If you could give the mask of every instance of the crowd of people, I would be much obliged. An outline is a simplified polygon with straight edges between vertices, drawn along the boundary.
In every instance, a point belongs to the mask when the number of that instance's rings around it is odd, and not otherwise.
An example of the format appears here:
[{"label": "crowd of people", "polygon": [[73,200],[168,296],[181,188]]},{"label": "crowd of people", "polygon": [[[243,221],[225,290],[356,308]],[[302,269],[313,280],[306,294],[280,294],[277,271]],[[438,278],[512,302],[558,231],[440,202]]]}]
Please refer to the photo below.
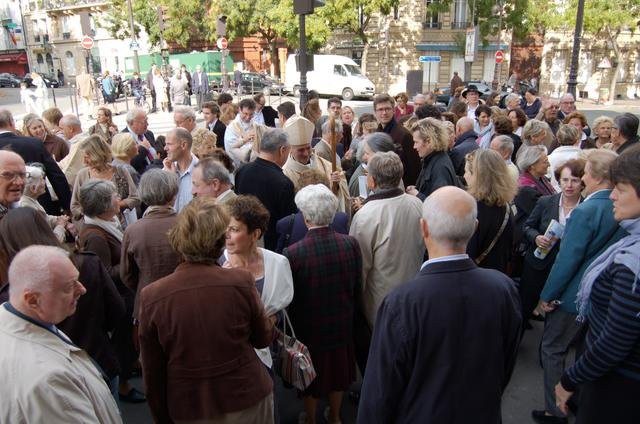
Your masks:
[{"label": "crowd of people", "polygon": [[[114,124],[109,107],[98,108],[96,124],[84,130],[78,117],[52,109],[26,116],[19,130],[10,112],[0,109],[0,301],[0,377],[13,383],[0,387],[0,422],[120,422],[119,402],[147,403],[155,422],[279,423],[278,399],[273,388],[280,375],[276,340],[288,321],[308,351],[317,375],[299,395],[305,402],[299,421],[312,424],[319,420],[318,399],[328,399],[325,421],[338,424],[344,394],[361,373],[363,385],[349,396],[359,403],[357,422],[499,422],[501,399],[515,365],[520,341],[533,320],[545,320],[540,350],[545,404],[531,414],[538,423],[565,423],[571,409],[579,423],[639,423],[640,409],[634,398],[640,389],[640,293],[639,288],[640,153],[637,116],[629,112],[588,122],[569,93],[559,99],[539,98],[533,87],[522,97],[509,93],[502,108],[492,97],[483,102],[475,85],[457,87],[449,105],[439,104],[435,95],[379,94],[372,100],[373,113],[357,114],[337,98],[329,98],[325,115],[314,92],[299,113],[291,101],[270,108],[261,93],[236,104],[228,94],[210,102],[195,88],[206,78],[197,71],[189,77],[198,105],[177,105],[173,110],[174,129],[158,137],[149,131],[146,111],[137,108],[127,112],[125,129]],[[144,393],[130,383],[136,374],[143,375]],[[567,366],[570,348],[578,350],[574,364]],[[197,126],[197,112],[201,112],[205,125]]]}]

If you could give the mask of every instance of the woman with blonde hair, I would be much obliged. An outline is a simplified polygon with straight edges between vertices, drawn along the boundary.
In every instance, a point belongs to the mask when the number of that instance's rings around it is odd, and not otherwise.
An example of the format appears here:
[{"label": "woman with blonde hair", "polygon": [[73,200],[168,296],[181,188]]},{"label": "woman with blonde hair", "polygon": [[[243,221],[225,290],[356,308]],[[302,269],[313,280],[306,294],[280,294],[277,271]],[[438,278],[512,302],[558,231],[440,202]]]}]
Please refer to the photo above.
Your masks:
[{"label": "woman with blonde hair", "polygon": [[69,152],[69,148],[66,142],[62,139],[50,133],[45,124],[44,120],[37,115],[33,114],[27,114],[23,119],[23,123],[22,134],[25,136],[36,138],[44,144],[46,150],[53,156],[56,161],[62,160]]},{"label": "woman with blonde hair", "polygon": [[113,123],[112,118],[112,113],[110,109],[106,107],[98,107],[96,114],[96,118],[97,122],[89,128],[88,133],[91,135],[96,134],[100,136],[109,144],[111,145],[112,137],[119,132],[117,125]]},{"label": "woman with blonde hair", "polygon": [[449,143],[449,136],[445,127],[442,122],[434,118],[429,117],[421,120],[414,124],[411,130],[414,142],[414,147],[422,161],[422,167],[415,186],[407,186],[406,193],[416,196],[423,200],[438,188],[449,185],[458,186],[458,180],[448,153]]},{"label": "woman with blonde hair", "polygon": [[82,141],[79,147],[85,167],[79,171],[74,184],[71,201],[71,211],[74,222],[78,221],[83,218],[83,213],[79,198],[80,189],[86,181],[93,179],[111,181],[115,186],[119,197],[118,201],[119,211],[117,215],[121,225],[126,228],[127,221],[125,213],[129,216],[129,222],[134,220],[130,214],[135,213],[135,209],[140,203],[137,193],[137,189],[129,173],[123,168],[112,165],[112,156],[110,146],[97,135],[93,135]]},{"label": "woman with blonde hair", "polygon": [[206,129],[202,128],[197,128],[192,131],[192,138],[193,140],[191,149],[193,154],[199,159],[210,156],[217,147],[217,138],[216,134]]},{"label": "woman with blonde hair", "polygon": [[506,273],[511,253],[513,238],[514,224],[510,206],[515,196],[517,188],[515,181],[512,177],[504,160],[496,151],[488,149],[478,149],[466,155],[465,173],[464,177],[468,186],[467,191],[477,200],[478,214],[478,224],[475,232],[467,246],[467,254],[481,267],[494,269]]},{"label": "woman with blonde hair", "polygon": [[227,103],[221,106],[221,114],[219,120],[227,126],[235,119],[238,113],[239,108],[237,103]]},{"label": "woman with blonde hair", "polygon": [[137,186],[140,180],[140,175],[130,163],[132,159],[138,154],[138,148],[136,143],[129,133],[119,133],[114,136],[111,143],[111,150],[113,158],[112,165],[115,166],[124,168],[131,176],[136,186]]},{"label": "woman with blonde hair", "polygon": [[553,142],[553,134],[549,125],[545,122],[535,119],[531,119],[525,123],[522,132],[522,139],[523,147],[528,146],[543,145],[548,151]]}]

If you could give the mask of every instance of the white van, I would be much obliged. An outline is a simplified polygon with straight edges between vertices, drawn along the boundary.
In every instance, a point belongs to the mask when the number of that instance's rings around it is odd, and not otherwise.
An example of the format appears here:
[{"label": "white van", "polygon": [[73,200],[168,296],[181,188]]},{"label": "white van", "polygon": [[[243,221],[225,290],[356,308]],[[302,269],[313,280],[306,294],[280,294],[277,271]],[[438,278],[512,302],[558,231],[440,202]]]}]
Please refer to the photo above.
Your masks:
[{"label": "white van", "polygon": [[[316,91],[320,94],[327,95],[341,96],[345,100],[351,100],[358,97],[372,98],[375,92],[375,86],[369,79],[362,74],[358,65],[348,57],[336,55],[314,55],[314,70],[307,73],[307,89]],[[290,54],[286,64],[284,90],[299,96],[300,74],[296,69],[295,54]]]}]

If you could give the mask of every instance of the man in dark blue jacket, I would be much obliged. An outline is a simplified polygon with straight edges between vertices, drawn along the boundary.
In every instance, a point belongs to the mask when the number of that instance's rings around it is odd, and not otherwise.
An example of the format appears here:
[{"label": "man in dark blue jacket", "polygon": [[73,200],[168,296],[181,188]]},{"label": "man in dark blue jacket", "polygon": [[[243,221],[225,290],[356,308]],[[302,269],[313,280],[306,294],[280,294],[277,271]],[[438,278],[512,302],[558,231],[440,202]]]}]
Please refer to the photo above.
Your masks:
[{"label": "man in dark blue jacket", "polygon": [[478,268],[466,253],[466,246],[476,227],[477,206],[472,196],[458,188],[449,186],[438,189],[425,200],[420,227],[429,256],[415,279],[396,288],[384,300],[378,311],[359,407],[358,423],[440,423],[459,424],[478,423],[495,424],[499,422],[501,398],[514,366],[522,321],[517,291],[508,277],[498,271]]}]

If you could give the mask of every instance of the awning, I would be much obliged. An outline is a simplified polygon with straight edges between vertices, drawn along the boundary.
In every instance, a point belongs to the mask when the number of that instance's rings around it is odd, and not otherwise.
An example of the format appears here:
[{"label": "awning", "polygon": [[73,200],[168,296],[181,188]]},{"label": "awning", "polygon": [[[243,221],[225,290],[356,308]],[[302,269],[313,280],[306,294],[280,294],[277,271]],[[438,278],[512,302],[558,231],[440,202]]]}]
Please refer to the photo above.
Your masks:
[{"label": "awning", "polygon": [[19,64],[27,64],[28,62],[27,56],[25,52],[21,52],[17,53],[10,53],[0,54],[0,62],[15,62]]}]

